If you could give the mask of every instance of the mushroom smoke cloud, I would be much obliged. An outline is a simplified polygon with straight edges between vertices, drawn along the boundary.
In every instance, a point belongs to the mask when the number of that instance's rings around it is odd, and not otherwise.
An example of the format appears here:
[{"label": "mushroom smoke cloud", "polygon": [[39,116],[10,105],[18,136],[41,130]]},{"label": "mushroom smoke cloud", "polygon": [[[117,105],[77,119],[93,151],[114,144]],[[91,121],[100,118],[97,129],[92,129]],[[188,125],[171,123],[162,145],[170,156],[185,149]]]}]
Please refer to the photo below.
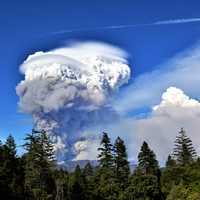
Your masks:
[{"label": "mushroom smoke cloud", "polygon": [[111,102],[115,93],[123,84],[127,83],[130,77],[130,69],[128,65],[126,52],[118,48],[108,44],[96,42],[88,42],[80,43],[71,44],[62,48],[55,49],[47,52],[38,52],[29,56],[20,67],[20,71],[25,75],[25,79],[20,82],[16,87],[16,91],[19,97],[19,107],[21,111],[32,115],[35,128],[46,130],[54,142],[57,154],[57,158],[59,162],[71,159],[89,159],[90,146],[94,146],[96,140],[91,136],[85,136],[82,132],[118,119],[118,114],[112,106]]}]

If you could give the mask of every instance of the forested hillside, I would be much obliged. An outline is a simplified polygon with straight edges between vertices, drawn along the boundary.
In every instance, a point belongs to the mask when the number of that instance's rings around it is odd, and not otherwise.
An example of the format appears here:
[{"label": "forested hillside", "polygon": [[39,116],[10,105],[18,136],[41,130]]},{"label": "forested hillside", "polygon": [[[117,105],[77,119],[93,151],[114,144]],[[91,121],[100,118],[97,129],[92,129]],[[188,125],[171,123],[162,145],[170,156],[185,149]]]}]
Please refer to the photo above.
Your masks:
[{"label": "forested hillside", "polygon": [[19,157],[16,152],[16,145],[13,137],[10,135],[4,143],[0,142],[0,189],[1,199],[10,200],[73,200],[165,200],[200,200],[200,160],[192,144],[193,143],[182,128],[176,138],[171,155],[169,155],[164,168],[160,168],[155,153],[144,140],[138,155],[137,167],[133,173],[130,172],[128,157],[124,141],[119,136],[115,141],[113,145],[107,133],[103,133],[101,144],[99,145],[98,164],[95,168],[88,162],[83,169],[77,165],[73,173],[57,167],[52,143],[44,131],[38,131],[34,130],[26,136],[24,144],[25,153]]}]

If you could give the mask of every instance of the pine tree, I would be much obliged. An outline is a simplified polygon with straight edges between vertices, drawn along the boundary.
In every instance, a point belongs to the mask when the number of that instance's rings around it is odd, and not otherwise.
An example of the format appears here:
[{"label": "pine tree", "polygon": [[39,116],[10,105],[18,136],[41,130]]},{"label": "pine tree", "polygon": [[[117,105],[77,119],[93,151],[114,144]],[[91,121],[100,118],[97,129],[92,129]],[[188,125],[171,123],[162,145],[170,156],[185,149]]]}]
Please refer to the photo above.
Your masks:
[{"label": "pine tree", "polygon": [[85,166],[83,170],[83,174],[85,187],[85,196],[87,200],[93,200],[95,199],[94,194],[94,172],[93,168],[90,163],[89,161]]},{"label": "pine tree", "polygon": [[16,155],[16,146],[15,141],[12,135],[10,134],[7,139],[4,146],[5,149],[9,155],[15,157]]},{"label": "pine tree", "polygon": [[82,174],[81,169],[79,165],[77,165],[74,172],[74,177],[77,181],[78,180],[82,181]]},{"label": "pine tree", "polygon": [[55,160],[54,147],[52,143],[47,135],[47,133],[46,132],[42,130],[43,131],[39,132],[40,136],[39,134],[40,140],[37,142],[39,142],[39,146],[38,150],[40,150],[40,155],[41,155],[40,159],[40,163],[44,162],[44,165],[47,164],[47,166],[45,166],[50,168],[54,166]]},{"label": "pine tree", "polygon": [[103,135],[101,143],[101,147],[97,149],[99,150],[97,151],[101,151],[100,152],[98,156],[99,162],[99,166],[102,168],[111,168],[109,169],[113,168],[113,155],[112,153],[113,147],[110,141],[110,139],[107,134],[107,133],[104,132]]},{"label": "pine tree", "polygon": [[28,134],[26,138],[25,137],[26,142],[24,146],[27,151],[26,157],[25,176],[25,186],[26,194],[28,199],[46,199],[50,197],[52,192],[51,189],[50,185],[52,184],[51,169],[53,166],[53,151],[51,142],[44,131],[37,131],[33,130],[31,134]]},{"label": "pine tree", "polygon": [[114,155],[115,169],[116,177],[118,181],[118,183],[120,183],[121,188],[125,188],[128,182],[128,179],[130,172],[128,159],[127,161],[127,154],[125,145],[123,140],[119,137],[115,140],[114,149]]},{"label": "pine tree", "polygon": [[159,169],[158,162],[156,159],[156,157],[153,151],[149,148],[148,144],[144,141],[139,154],[138,157],[138,168],[142,174],[147,175],[147,174],[156,175],[157,177]]},{"label": "pine tree", "polygon": [[26,162],[25,167],[25,194],[27,197],[27,199],[36,199],[37,197],[35,193],[34,192],[36,189],[37,187],[39,190],[39,185],[40,173],[38,165],[39,165],[37,160],[37,150],[38,142],[39,138],[36,131],[34,130],[32,130],[32,132],[26,136],[25,140],[26,142],[24,145],[24,147],[27,152],[25,155]]},{"label": "pine tree", "polygon": [[161,200],[163,199],[160,186],[160,172],[158,164],[158,162],[154,153],[149,147],[147,143],[143,142],[141,149],[138,155],[138,166],[131,180],[130,184],[126,190],[122,199],[136,199]]},{"label": "pine tree", "polygon": [[23,183],[19,184],[19,180],[21,180],[21,174],[19,174],[19,160],[17,156],[16,155],[16,146],[14,138],[13,139],[12,135],[9,135],[4,145],[1,145],[0,168],[0,180],[4,180],[2,181],[0,181],[1,189],[1,194],[3,194],[5,198],[10,199],[19,199],[21,195],[20,192],[24,191],[23,190]]},{"label": "pine tree", "polygon": [[74,173],[69,184],[70,184],[70,199],[73,200],[77,199],[78,200],[83,200],[85,199],[85,195],[84,190],[85,192],[84,188],[85,189],[84,185],[84,181],[81,170],[79,165],[77,165],[75,169]]},{"label": "pine tree", "polygon": [[186,134],[184,129],[182,127],[181,129],[177,137],[176,136],[174,152],[173,153],[175,161],[176,159],[177,164],[184,165],[186,165],[192,163],[196,158],[196,152],[192,144],[192,142],[188,136]]},{"label": "pine tree", "polygon": [[96,189],[95,187],[96,192],[99,196],[98,199],[116,199],[119,192],[119,188],[117,187],[114,168],[113,148],[113,146],[110,141],[110,139],[107,134],[108,133],[103,133],[103,135],[101,143],[101,147],[98,149],[100,152],[98,156],[99,160],[99,167],[96,174],[95,178],[96,180],[94,181],[98,182]]},{"label": "pine tree", "polygon": [[93,169],[89,161],[85,166],[83,170],[83,174],[85,178],[86,176],[86,179],[88,179],[92,177],[93,175]]}]

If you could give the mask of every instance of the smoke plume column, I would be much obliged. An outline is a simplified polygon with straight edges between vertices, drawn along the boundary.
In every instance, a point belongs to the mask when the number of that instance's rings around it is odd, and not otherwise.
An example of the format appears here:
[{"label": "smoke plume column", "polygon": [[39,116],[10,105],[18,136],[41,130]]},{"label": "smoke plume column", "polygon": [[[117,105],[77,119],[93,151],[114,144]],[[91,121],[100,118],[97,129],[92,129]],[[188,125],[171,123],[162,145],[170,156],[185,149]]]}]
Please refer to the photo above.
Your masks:
[{"label": "smoke plume column", "polygon": [[28,57],[20,67],[20,71],[26,76],[17,86],[16,91],[19,97],[19,107],[22,112],[31,114],[36,128],[46,130],[54,141],[57,154],[57,159],[59,162],[70,159],[90,159],[89,153],[94,146],[95,140],[95,136],[86,136],[82,133],[93,128],[117,119],[118,115],[111,105],[113,95],[123,84],[127,83],[130,77],[130,69],[127,63],[127,54],[119,48],[104,43],[94,42],[87,42],[83,43],[74,43],[65,47],[56,49],[46,52],[38,52]]}]

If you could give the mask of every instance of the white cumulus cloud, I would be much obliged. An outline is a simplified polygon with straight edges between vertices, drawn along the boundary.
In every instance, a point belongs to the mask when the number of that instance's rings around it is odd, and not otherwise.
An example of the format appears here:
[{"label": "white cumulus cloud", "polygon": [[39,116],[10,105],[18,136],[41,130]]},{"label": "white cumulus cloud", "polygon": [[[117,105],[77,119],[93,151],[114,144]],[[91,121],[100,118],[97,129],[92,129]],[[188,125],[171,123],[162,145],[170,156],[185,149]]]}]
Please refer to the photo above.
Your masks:
[{"label": "white cumulus cloud", "polygon": [[138,151],[143,141],[146,140],[157,154],[159,160],[163,162],[172,151],[173,149],[173,142],[181,127],[185,128],[187,134],[192,140],[198,152],[200,153],[199,142],[200,144],[200,132],[199,134],[200,126],[199,122],[200,120],[200,102],[194,99],[189,98],[181,89],[174,87],[169,87],[162,95],[161,102],[157,105],[152,107],[151,113],[145,118],[140,119],[134,118],[123,119],[118,125],[111,129],[113,131],[117,134],[120,134],[126,141],[128,145],[129,153],[129,157],[136,159]]},{"label": "white cumulus cloud", "polygon": [[135,78],[132,84],[129,85],[118,97],[116,101],[115,106],[118,111],[122,113],[126,113],[144,107],[151,107],[159,102],[159,98],[162,94],[165,89],[171,86],[175,86],[182,89],[191,96],[195,97],[200,98],[199,88],[200,80],[200,75],[199,77],[200,71],[200,46],[199,44],[175,56],[159,66],[153,71],[145,73]]}]

